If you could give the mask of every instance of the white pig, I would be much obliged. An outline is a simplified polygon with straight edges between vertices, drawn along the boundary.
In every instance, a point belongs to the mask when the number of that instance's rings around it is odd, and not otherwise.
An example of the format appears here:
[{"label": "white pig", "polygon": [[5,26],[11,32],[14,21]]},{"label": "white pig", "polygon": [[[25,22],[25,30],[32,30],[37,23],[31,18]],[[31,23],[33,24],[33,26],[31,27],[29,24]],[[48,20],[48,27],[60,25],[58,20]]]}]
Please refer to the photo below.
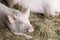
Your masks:
[{"label": "white pig", "polygon": [[26,9],[29,7],[31,12],[38,13],[43,13],[43,14],[47,13],[49,15],[55,16],[59,16],[60,12],[60,0],[5,0],[6,3],[11,7],[17,4],[20,6],[21,6]]},{"label": "white pig", "polygon": [[11,32],[17,35],[23,35],[27,38],[32,38],[32,36],[30,36],[22,32],[28,31],[29,32],[33,32],[34,30],[34,29],[30,23],[29,18],[29,13],[30,15],[29,11],[30,10],[28,10],[22,14],[20,11],[13,9],[7,7],[1,3],[0,4],[0,26],[7,26],[10,30]]}]

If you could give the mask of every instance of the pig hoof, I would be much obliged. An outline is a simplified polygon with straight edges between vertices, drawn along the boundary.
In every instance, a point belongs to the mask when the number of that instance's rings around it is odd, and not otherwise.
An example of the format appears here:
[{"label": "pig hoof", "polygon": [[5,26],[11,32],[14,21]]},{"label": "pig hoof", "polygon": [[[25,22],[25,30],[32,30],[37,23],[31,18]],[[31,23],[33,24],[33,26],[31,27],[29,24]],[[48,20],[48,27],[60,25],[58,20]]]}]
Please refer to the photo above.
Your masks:
[{"label": "pig hoof", "polygon": [[32,39],[34,37],[30,36],[26,36],[27,39]]}]

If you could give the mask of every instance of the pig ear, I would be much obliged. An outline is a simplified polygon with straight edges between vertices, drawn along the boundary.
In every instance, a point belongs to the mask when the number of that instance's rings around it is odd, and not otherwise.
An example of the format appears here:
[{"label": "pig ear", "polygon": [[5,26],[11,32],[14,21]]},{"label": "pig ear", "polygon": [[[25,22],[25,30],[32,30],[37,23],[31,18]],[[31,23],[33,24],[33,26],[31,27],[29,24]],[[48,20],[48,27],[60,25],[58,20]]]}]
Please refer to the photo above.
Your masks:
[{"label": "pig ear", "polygon": [[7,14],[7,19],[9,22],[10,23],[14,23],[15,21],[15,19],[14,15],[10,14]]},{"label": "pig ear", "polygon": [[26,10],[24,13],[25,16],[28,17],[30,16],[30,9],[29,8],[27,9]]}]

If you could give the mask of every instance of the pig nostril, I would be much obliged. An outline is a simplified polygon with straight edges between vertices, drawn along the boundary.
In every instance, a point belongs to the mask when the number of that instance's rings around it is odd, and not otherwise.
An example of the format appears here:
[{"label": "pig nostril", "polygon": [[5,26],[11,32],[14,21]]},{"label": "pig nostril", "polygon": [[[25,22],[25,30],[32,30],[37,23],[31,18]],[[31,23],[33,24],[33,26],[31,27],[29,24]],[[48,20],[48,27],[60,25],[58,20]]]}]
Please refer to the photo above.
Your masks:
[{"label": "pig nostril", "polygon": [[28,29],[28,32],[34,32],[34,27],[33,29],[32,27]]}]

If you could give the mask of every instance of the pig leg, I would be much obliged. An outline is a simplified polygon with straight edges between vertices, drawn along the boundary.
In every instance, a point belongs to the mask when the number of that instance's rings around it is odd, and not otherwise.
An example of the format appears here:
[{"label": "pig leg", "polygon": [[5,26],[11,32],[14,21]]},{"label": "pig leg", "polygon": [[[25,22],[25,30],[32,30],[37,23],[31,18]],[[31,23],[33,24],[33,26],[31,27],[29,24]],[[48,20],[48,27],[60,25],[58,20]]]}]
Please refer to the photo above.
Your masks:
[{"label": "pig leg", "polygon": [[28,39],[31,39],[33,37],[31,36],[21,32],[19,33],[14,32],[14,34],[24,36]]}]

